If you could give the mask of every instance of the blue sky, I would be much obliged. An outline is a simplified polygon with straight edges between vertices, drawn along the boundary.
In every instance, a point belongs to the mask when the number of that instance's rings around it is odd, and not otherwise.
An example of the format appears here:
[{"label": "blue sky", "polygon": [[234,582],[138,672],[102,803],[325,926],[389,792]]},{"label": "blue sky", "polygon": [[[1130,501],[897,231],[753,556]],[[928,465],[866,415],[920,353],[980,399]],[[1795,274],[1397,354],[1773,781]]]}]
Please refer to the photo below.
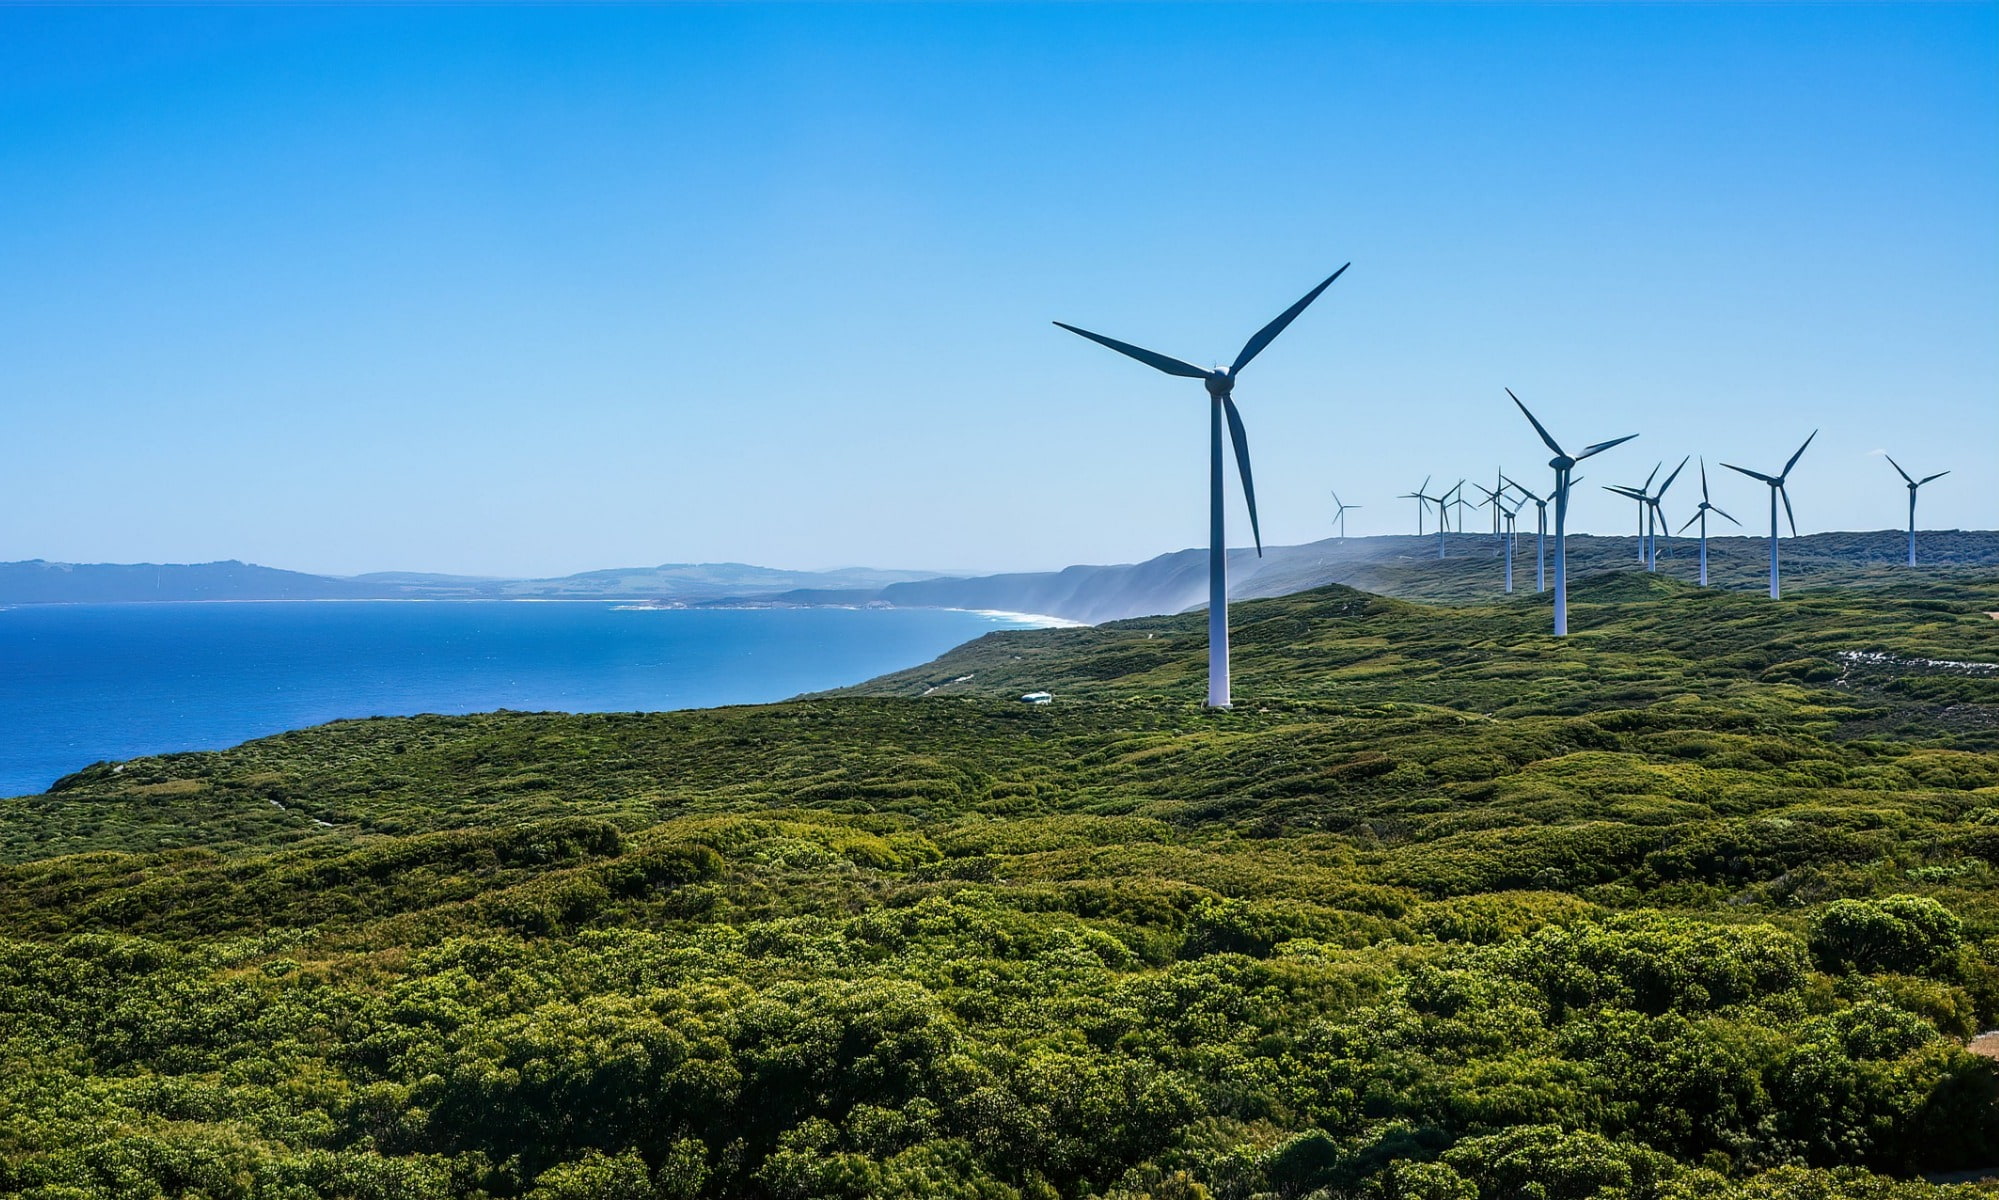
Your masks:
[{"label": "blue sky", "polygon": [[[1772,470],[1815,425],[1824,430],[1793,478],[1801,528],[1896,526],[1905,494],[1878,449],[1916,471],[1956,470],[1923,493],[1924,525],[1992,527],[1999,456],[1999,5],[723,6],[0,9],[0,412],[9,452],[0,480],[0,558],[182,561],[234,557],[308,570],[422,569],[522,575],[684,559],[1002,569],[1135,559],[1205,541],[1207,412],[1199,384],[1158,375],[1052,327],[1058,318],[1198,362],[1228,361],[1248,335],[1343,261],[1354,267],[1246,373],[1240,386],[1267,542],[1324,537],[1336,486],[1356,532],[1405,532],[1414,508],[1391,499],[1426,476],[1546,475],[1545,455],[1500,390],[1511,385],[1566,440],[1643,435],[1592,463],[1591,483],[1638,481],[1657,459],[1706,453],[1716,502],[1756,525],[1762,488],[1712,466],[1719,458]],[[1596,492],[1578,503],[1580,527],[1623,532],[1628,503]]]}]

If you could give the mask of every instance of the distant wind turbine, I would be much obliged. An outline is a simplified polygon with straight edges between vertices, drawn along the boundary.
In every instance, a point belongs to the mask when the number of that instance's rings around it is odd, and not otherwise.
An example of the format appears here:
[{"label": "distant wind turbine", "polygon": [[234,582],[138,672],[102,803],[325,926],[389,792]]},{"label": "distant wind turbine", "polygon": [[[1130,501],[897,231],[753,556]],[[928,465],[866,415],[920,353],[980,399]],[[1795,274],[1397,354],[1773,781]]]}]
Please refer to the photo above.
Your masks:
[{"label": "distant wind turbine", "polygon": [[1462,489],[1466,481],[1461,478],[1448,495],[1454,497],[1451,502],[1457,509],[1455,516],[1457,530],[1462,533],[1464,529],[1463,513],[1469,502],[1464,499]]},{"label": "distant wind turbine", "polygon": [[1450,529],[1445,517],[1450,506],[1454,504],[1458,506],[1457,527],[1462,532],[1462,510],[1464,503],[1461,492],[1462,487],[1465,481],[1461,479],[1453,488],[1443,493],[1438,500],[1439,516],[1438,543],[1438,556],[1440,560],[1446,557],[1445,533]]},{"label": "distant wind turbine", "polygon": [[1503,482],[1521,495],[1524,502],[1530,500],[1537,505],[1537,534],[1536,547],[1537,569],[1537,592],[1547,591],[1545,544],[1547,529],[1547,507],[1550,497],[1541,497],[1502,475]]},{"label": "distant wind turbine", "polygon": [[1225,530],[1223,424],[1227,422],[1259,557],[1262,552],[1245,431],[1231,393],[1238,374],[1349,267],[1350,262],[1336,271],[1250,338],[1229,367],[1204,370],[1183,361],[1060,322],[1054,324],[1173,376],[1202,379],[1211,400],[1209,677],[1208,706],[1226,709],[1231,704],[1227,615],[1227,570]]},{"label": "distant wind turbine", "polygon": [[1889,456],[1884,456],[1907,483],[1909,498],[1908,553],[1908,565],[1912,568],[1916,566],[1915,534],[1915,513],[1918,487],[1950,473],[1948,470],[1931,475],[1918,480],[1912,478]]},{"label": "distant wind turbine", "polygon": [[1509,508],[1506,504],[1506,492],[1502,475],[1499,489],[1487,489],[1477,484],[1472,485],[1485,497],[1477,506],[1491,508],[1496,519],[1504,518],[1505,525],[1504,532],[1498,535],[1504,547],[1504,590],[1507,595],[1514,591],[1513,558],[1514,554],[1513,535],[1514,522],[1519,508],[1525,501],[1521,501]]},{"label": "distant wind turbine", "polygon": [[1785,513],[1796,537],[1795,520],[1785,483],[1789,474],[1816,435],[1815,429],[1787,462],[1782,472],[1775,477],[1727,463],[1723,466],[1766,483],[1770,489],[1770,598],[1780,598],[1780,584],[1777,511],[1778,499],[1782,497]]},{"label": "distant wind turbine", "polygon": [[1646,494],[1642,488],[1625,485],[1603,485],[1604,490],[1636,502],[1636,525],[1637,556],[1641,566],[1647,561],[1647,519],[1649,514],[1646,502]]},{"label": "distant wind turbine", "polygon": [[1654,493],[1649,486],[1663,463],[1655,466],[1644,487],[1635,489],[1621,486],[1612,486],[1605,489],[1640,502],[1640,558],[1648,571],[1657,572],[1657,538],[1665,533],[1669,526],[1663,513],[1662,498],[1692,456],[1686,456]]},{"label": "distant wind turbine", "polygon": [[1663,463],[1655,465],[1643,485],[1634,488],[1628,485],[1606,485],[1605,490],[1612,491],[1638,502],[1637,523],[1638,551],[1637,556],[1642,566],[1647,558],[1647,508],[1643,493],[1647,492]]},{"label": "distant wind turbine", "polygon": [[1359,505],[1348,505],[1341,501],[1336,490],[1331,492],[1336,504],[1336,511],[1334,520],[1338,527],[1342,542],[1346,536],[1346,532],[1344,524],[1344,513],[1349,510],[1364,507]]},{"label": "distant wind turbine", "polygon": [[1683,456],[1682,460],[1660,485],[1656,492],[1649,493],[1646,501],[1654,522],[1652,526],[1654,533],[1648,540],[1649,544],[1648,550],[1649,556],[1648,570],[1657,572],[1658,539],[1667,535],[1670,527],[1664,515],[1662,506],[1663,498],[1692,456]]},{"label": "distant wind turbine", "polygon": [[1419,508],[1419,527],[1418,536],[1422,537],[1425,532],[1423,519],[1427,511],[1427,505],[1436,499],[1426,494],[1431,477],[1426,476],[1424,483],[1410,493],[1402,494],[1396,498],[1417,499]]},{"label": "distant wind turbine", "polygon": [[1568,633],[1567,622],[1565,552],[1565,522],[1571,485],[1570,472],[1578,462],[1638,436],[1630,435],[1588,446],[1579,455],[1569,456],[1519,399],[1508,388],[1506,392],[1534,427],[1537,433],[1554,454],[1549,464],[1555,474],[1554,502],[1556,507],[1555,542],[1554,635],[1564,636]]},{"label": "distant wind turbine", "polygon": [[1699,582],[1701,587],[1708,587],[1708,574],[1707,529],[1706,514],[1711,511],[1740,526],[1739,521],[1710,503],[1703,458],[1700,465],[1702,497],[1695,514],[1681,529],[1681,534],[1696,521],[1700,523],[1699,546]]}]

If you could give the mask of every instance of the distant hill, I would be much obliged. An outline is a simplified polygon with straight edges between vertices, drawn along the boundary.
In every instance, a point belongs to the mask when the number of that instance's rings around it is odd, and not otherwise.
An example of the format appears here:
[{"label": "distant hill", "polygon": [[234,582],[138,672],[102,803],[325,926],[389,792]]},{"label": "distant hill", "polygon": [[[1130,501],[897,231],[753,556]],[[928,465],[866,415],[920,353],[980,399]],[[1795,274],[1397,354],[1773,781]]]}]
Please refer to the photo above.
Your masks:
[{"label": "distant hill", "polygon": [[[36,561],[0,564],[0,604],[174,600],[379,599],[605,599],[657,604],[942,607],[1044,614],[1089,624],[1196,610],[1207,602],[1207,551],[1187,548],[1133,564],[1072,566],[1054,571],[971,576],[866,568],[796,571],[737,563],[679,563],[607,569],[542,579],[506,579],[387,571],[343,579],[232,562],[187,565],[66,564]],[[1285,596],[1334,583],[1413,601],[1473,603],[1502,595],[1503,565],[1498,542],[1488,533],[1447,534],[1441,561],[1435,534],[1338,539],[1230,552],[1231,596],[1239,600]],[[1873,586],[1906,582],[1904,534],[1890,531],[1819,533],[1782,541],[1786,587]],[[1921,569],[1933,576],[1999,568],[1999,531],[1933,531],[1920,534]],[[1767,579],[1767,541],[1734,536],[1710,540],[1711,581],[1725,590],[1760,590]],[[1635,566],[1637,538],[1578,535],[1569,538],[1569,568],[1575,580]],[[1660,539],[1660,574],[1689,582],[1696,577],[1696,545],[1692,539]],[[1517,539],[1515,589],[1534,590],[1536,538],[1528,532]]]},{"label": "distant hill", "polygon": [[382,585],[265,567],[233,560],[198,564],[73,564],[34,560],[0,564],[0,604],[133,602],[138,601],[175,601],[353,599],[392,594]]},{"label": "distant hill", "polygon": [[935,579],[937,572],[854,568],[814,571],[787,570],[739,563],[680,563],[649,567],[613,568],[548,579],[501,581],[493,595],[529,597],[659,597],[682,601],[707,600],[731,596],[758,595],[807,588],[830,589],[874,589],[907,581]]},{"label": "distant hill", "polygon": [[[1187,611],[1207,604],[1207,551],[1189,548],[1134,564],[1071,567],[1058,571],[916,581],[847,591],[808,590],[755,598],[756,602],[990,609],[1050,615],[1091,624]],[[1461,603],[1497,598],[1503,594],[1504,563],[1499,542],[1490,533],[1451,533],[1444,538],[1445,557],[1439,560],[1437,535],[1332,539],[1296,546],[1266,547],[1263,555],[1240,549],[1230,551],[1231,598],[1246,599],[1284,596],[1335,583],[1404,599]],[[1782,573],[1788,587],[1870,586],[1907,581],[1905,535],[1898,531],[1822,533],[1782,541]],[[1936,531],[1919,534],[1922,570],[1931,574],[1986,570],[1999,565],[1999,531]],[[1728,590],[1759,590],[1767,580],[1767,539],[1749,537],[1710,538],[1710,575],[1713,586]],[[1568,566],[1573,581],[1636,566],[1637,538],[1576,535],[1568,538]],[[1659,573],[1690,582],[1697,578],[1697,544],[1691,539],[1660,539]],[[1515,591],[1532,592],[1536,583],[1535,538],[1530,531],[1516,541]],[[1550,579],[1554,544],[1548,541]]]},{"label": "distant hill", "polygon": [[602,570],[555,578],[518,580],[412,572],[381,572],[352,577],[325,576],[230,561],[198,564],[77,564],[33,560],[0,564],[0,604],[341,599],[429,599],[586,598],[689,603],[729,596],[749,597],[804,588],[872,590],[903,581],[936,578],[936,572],[853,568],[824,571],[792,571],[734,563],[663,565]]}]

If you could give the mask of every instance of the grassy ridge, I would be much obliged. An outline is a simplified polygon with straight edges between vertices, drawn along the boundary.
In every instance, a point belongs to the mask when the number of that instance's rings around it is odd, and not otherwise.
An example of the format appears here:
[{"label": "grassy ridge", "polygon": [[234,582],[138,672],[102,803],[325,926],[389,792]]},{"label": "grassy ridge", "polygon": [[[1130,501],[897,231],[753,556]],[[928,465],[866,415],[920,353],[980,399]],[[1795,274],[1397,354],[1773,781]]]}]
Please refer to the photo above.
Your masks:
[{"label": "grassy ridge", "polygon": [[[1436,558],[1437,537],[1376,537],[1326,541],[1285,551],[1249,581],[1252,594],[1269,598],[1333,582],[1404,599],[1480,604],[1502,599],[1504,563],[1498,542],[1488,533],[1446,534],[1447,558]],[[1999,570],[1999,531],[1923,531],[1918,534],[1919,571],[1913,574],[1905,565],[1906,535],[1898,530],[1860,532],[1829,532],[1782,539],[1781,572],[1785,590],[1902,588],[1913,583],[1976,587]],[[1768,592],[1768,541],[1761,536],[1717,536],[1709,540],[1710,584],[1717,590],[1749,593]],[[1567,541],[1571,585],[1599,575],[1630,573],[1638,567],[1636,537],[1571,534]],[[1698,581],[1698,542],[1692,537],[1659,537],[1657,575],[1690,584]],[[1515,587],[1531,593],[1536,581],[1535,547],[1530,510],[1515,543]],[[1236,569],[1254,569],[1254,559]]]},{"label": "grassy ridge", "polygon": [[[1574,638],[1546,639],[1539,601],[1440,609],[1334,588],[1237,608],[1237,710],[1200,710],[1201,617],[1157,618],[1092,629],[996,634],[853,693],[768,706],[650,715],[501,714],[334,723],[222,751],[95,766],[0,812],[0,1190],[31,1197],[581,1196],[1728,1197],[1931,1196],[1914,1174],[1999,1164],[1999,1073],[1962,1043],[1999,1020],[1999,674],[1957,664],[1999,661],[1999,580],[1808,593],[1779,605],[1623,575],[1577,587]],[[1044,708],[1012,699],[1032,686],[1056,691]]]}]

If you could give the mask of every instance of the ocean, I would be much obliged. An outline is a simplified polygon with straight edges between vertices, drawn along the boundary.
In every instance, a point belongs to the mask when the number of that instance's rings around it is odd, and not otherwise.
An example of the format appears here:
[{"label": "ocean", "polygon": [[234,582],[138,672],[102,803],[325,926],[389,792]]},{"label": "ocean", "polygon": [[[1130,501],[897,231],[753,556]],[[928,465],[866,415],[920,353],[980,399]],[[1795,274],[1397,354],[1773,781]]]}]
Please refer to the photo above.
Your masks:
[{"label": "ocean", "polygon": [[987,631],[1041,624],[1018,615],[930,609],[649,609],[604,602],[307,602],[36,605],[0,609],[0,797],[32,793],[95,761],[228,746],[264,735],[347,717],[493,711],[640,711],[765,702],[847,684],[920,663]]}]

